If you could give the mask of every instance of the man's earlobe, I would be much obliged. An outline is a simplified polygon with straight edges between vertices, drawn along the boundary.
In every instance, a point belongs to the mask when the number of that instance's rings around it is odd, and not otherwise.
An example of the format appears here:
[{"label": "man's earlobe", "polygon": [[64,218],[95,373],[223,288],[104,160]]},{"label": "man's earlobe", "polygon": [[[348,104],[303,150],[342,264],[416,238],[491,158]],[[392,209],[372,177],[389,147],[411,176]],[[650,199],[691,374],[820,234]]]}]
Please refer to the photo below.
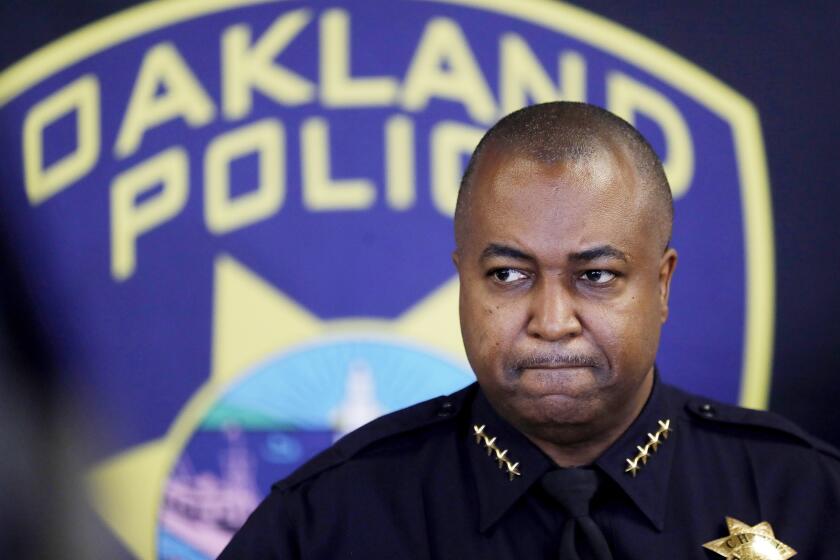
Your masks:
[{"label": "man's earlobe", "polygon": [[670,286],[677,263],[678,259],[678,255],[675,249],[669,247],[665,252],[662,257],[659,268],[659,284],[661,312],[661,322],[663,323],[667,320],[669,312],[669,306]]}]

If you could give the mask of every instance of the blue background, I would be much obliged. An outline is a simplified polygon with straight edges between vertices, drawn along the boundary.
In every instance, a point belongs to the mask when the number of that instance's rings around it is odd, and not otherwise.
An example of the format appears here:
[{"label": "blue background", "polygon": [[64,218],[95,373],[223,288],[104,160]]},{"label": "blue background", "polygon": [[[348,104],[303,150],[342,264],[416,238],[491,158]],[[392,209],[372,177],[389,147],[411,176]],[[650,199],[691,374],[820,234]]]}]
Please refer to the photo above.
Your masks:
[{"label": "blue background", "polygon": [[[834,280],[840,273],[840,262],[834,255],[840,242],[838,219],[840,173],[836,164],[837,98],[836,53],[840,51],[840,14],[832,2],[809,2],[807,6],[788,2],[679,2],[663,4],[640,0],[572,2],[619,23],[671,49],[722,80],[757,106],[763,124],[770,173],[777,255],[777,313],[771,409],[780,411],[829,441],[840,443],[840,428],[835,401],[840,355],[836,350],[840,332],[836,317],[840,299]],[[189,276],[199,280],[174,285],[164,274],[180,252],[205,236],[195,199],[159,240],[151,235],[141,241],[139,266],[133,283],[140,288],[90,283],[90,277],[109,279],[108,259],[92,260],[87,277],[69,275],[64,288],[56,290],[49,280],[70,267],[64,261],[106,241],[107,197],[89,197],[90,215],[62,214],[68,231],[44,233],[59,250],[48,257],[30,249],[20,233],[22,216],[6,210],[21,201],[2,199],[0,249],[2,302],[7,332],[21,341],[21,351],[31,364],[45,364],[51,355],[68,356],[79,354],[113,365],[132,379],[130,394],[97,404],[113,419],[115,435],[105,448],[113,449],[160,434],[198,382],[206,376],[208,366],[210,257],[217,248],[226,248],[251,267],[267,258],[257,247],[247,252],[245,238],[261,227],[271,228],[275,220],[221,239],[211,252],[197,253]],[[5,66],[69,31],[133,4],[132,0],[103,0],[84,2],[31,2],[8,0],[0,5],[3,47],[0,51],[0,65]],[[189,335],[181,338],[178,357],[160,353],[168,337],[183,334],[185,326],[174,321],[143,337],[143,314],[133,306],[136,301],[186,314],[196,314]],[[438,250],[450,240],[443,235],[430,241],[419,274],[416,259],[396,260],[396,273],[414,272],[433,283],[444,276],[449,257]],[[697,287],[687,281],[674,292],[674,320],[699,300],[714,310],[727,304],[719,299],[724,292],[698,300]],[[698,247],[684,246],[679,273],[684,277],[705,271],[709,256]],[[694,338],[666,329],[664,347],[728,337],[711,323],[697,326],[705,338]],[[127,332],[125,343],[109,350],[91,348],[82,326],[98,332]],[[64,381],[36,374],[24,381],[42,394],[61,389]],[[125,380],[102,374],[91,389],[114,395],[123,391]],[[145,386],[142,362],[149,355],[158,360],[159,384]],[[124,419],[150,409],[163,411],[139,426]],[[724,243],[717,248],[732,262],[743,262],[727,252],[741,246],[722,235]],[[294,287],[294,273],[260,271]],[[47,348],[34,342],[46,330],[71,334],[50,337]],[[103,289],[109,292],[109,309],[91,307]],[[705,362],[693,364],[692,375],[716,374]],[[692,217],[678,209],[678,228],[689,227]],[[276,236],[275,250],[288,249],[293,240]],[[1,166],[0,183],[12,183],[11,168]],[[95,325],[77,324],[86,313],[100,316]],[[75,227],[79,239],[68,236],[73,224],[83,223],[97,232]],[[73,292],[80,300],[72,305],[63,298],[62,289]],[[73,189],[65,193],[67,209],[73,206]],[[743,271],[733,269],[729,277],[738,282]],[[292,195],[278,217],[293,207]],[[140,347],[131,341],[138,335],[145,341]],[[727,281],[725,273],[712,281]],[[348,177],[358,171],[347,166]],[[586,52],[592,65],[597,58]],[[301,282],[299,298],[307,287]]]},{"label": "blue background", "polygon": [[[282,2],[201,17],[117,45],[45,80],[1,109],[0,165],[8,170],[7,188],[0,190],[1,208],[11,227],[25,275],[38,277],[43,283],[34,294],[36,309],[47,323],[47,336],[63,341],[58,360],[78,368],[76,383],[87,385],[103,417],[109,419],[110,444],[101,448],[104,455],[161,436],[188,398],[209,375],[212,269],[213,256],[226,252],[323,320],[348,317],[395,318],[453,276],[450,254],[453,247],[451,220],[434,208],[429,196],[429,137],[432,126],[446,119],[485,128],[486,124],[473,122],[460,103],[435,99],[420,113],[408,113],[416,121],[417,205],[404,212],[393,211],[383,202],[383,123],[400,109],[324,109],[316,102],[289,108],[256,93],[253,112],[234,124],[220,117],[205,127],[191,131],[180,118],[147,131],[138,152],[119,162],[110,154],[144,53],[156,43],[171,40],[219,107],[219,52],[206,46],[216,44],[223,30],[234,22],[248,21],[256,39],[281,14],[305,5],[314,10],[312,21],[280,56],[280,63],[318,82],[318,11],[335,6],[329,2]],[[738,398],[744,331],[744,266],[741,197],[730,126],[690,98],[615,57],[541,27],[485,11],[424,2],[389,3],[356,1],[342,4],[351,12],[353,60],[366,60],[366,53],[377,53],[375,67],[356,63],[355,74],[377,73],[403,77],[427,21],[442,14],[459,22],[491,88],[496,81],[499,37],[511,30],[527,40],[552,75],[557,53],[570,47],[581,53],[587,63],[587,100],[605,104],[605,75],[618,70],[664,93],[681,111],[693,136],[696,172],[687,194],[677,201],[673,245],[683,254],[672,291],[672,316],[664,332],[659,361],[664,377],[687,389],[734,403]],[[21,188],[18,132],[28,108],[74,78],[91,71],[102,81],[102,155],[91,174],[38,206],[30,207]],[[266,117],[281,120],[286,130],[287,195],[280,212],[253,225],[217,237],[207,231],[203,216],[203,155],[208,143],[220,134]],[[108,188],[115,175],[173,145],[185,144],[190,158],[190,194],[182,213],[137,240],[137,272],[120,283],[110,277]],[[370,210],[314,213],[302,208],[298,130],[304,117],[323,116],[330,122],[333,177],[371,177],[381,193]],[[73,124],[47,133],[47,153],[68,153],[76,143]],[[258,183],[254,158],[237,162],[231,181],[245,190]],[[641,120],[640,127],[661,154],[666,153],[662,135],[654,122]]]}]

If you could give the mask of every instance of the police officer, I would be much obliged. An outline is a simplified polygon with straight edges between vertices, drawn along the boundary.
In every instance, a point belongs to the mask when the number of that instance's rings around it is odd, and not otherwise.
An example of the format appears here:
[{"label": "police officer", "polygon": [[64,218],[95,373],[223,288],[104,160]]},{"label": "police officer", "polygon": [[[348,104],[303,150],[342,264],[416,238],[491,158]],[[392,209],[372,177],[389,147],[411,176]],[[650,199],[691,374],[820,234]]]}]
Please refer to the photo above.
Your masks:
[{"label": "police officer", "polygon": [[352,433],[276,486],[222,553],[222,559],[451,558],[678,559],[740,559],[834,558],[840,550],[840,454],[776,415],[737,408],[691,396],[660,381],[654,362],[678,253],[669,245],[673,216],[670,190],[661,163],[645,139],[631,125],[602,109],[583,103],[555,102],[528,107],[505,117],[486,134],[473,154],[461,184],[455,218],[455,265],[459,273],[461,329],[467,355],[479,382],[461,391],[387,415]]}]

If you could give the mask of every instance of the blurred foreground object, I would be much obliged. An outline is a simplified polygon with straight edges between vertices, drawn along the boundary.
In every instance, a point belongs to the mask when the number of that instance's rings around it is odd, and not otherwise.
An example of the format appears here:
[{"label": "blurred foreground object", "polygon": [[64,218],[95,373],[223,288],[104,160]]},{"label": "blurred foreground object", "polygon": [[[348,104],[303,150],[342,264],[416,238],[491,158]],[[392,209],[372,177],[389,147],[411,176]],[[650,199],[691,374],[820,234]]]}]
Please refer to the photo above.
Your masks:
[{"label": "blurred foreground object", "polygon": [[72,399],[63,388],[51,362],[47,341],[39,333],[27,304],[27,299],[4,247],[0,243],[0,447],[3,451],[0,470],[0,557],[20,560],[54,558],[99,558],[92,537],[92,518],[88,516],[81,478],[79,424],[70,412]]}]

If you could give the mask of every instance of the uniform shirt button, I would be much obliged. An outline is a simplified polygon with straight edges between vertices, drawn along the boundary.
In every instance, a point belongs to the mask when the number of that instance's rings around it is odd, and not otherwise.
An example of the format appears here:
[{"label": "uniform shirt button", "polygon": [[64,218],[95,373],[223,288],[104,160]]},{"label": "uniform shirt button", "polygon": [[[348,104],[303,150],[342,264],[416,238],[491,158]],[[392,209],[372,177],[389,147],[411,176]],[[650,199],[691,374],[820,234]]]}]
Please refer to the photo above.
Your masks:
[{"label": "uniform shirt button", "polygon": [[444,402],[439,409],[438,416],[445,417],[451,415],[453,410],[453,404],[450,402]]},{"label": "uniform shirt button", "polygon": [[708,403],[703,403],[699,408],[700,413],[704,416],[711,418],[716,415],[716,409],[712,405]]}]

